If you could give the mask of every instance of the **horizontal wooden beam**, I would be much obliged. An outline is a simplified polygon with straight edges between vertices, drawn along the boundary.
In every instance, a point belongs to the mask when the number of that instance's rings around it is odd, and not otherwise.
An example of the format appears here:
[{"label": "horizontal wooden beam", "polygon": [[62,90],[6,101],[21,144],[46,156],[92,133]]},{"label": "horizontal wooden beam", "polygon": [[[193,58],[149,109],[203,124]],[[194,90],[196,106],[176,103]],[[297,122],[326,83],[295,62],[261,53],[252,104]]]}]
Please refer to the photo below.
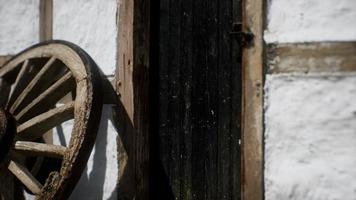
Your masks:
[{"label": "horizontal wooden beam", "polygon": [[267,73],[299,73],[320,72],[324,73],[333,72],[347,72],[356,71],[356,42],[316,42],[314,43],[300,43],[272,44],[268,45],[267,56],[267,67],[268,65]]}]

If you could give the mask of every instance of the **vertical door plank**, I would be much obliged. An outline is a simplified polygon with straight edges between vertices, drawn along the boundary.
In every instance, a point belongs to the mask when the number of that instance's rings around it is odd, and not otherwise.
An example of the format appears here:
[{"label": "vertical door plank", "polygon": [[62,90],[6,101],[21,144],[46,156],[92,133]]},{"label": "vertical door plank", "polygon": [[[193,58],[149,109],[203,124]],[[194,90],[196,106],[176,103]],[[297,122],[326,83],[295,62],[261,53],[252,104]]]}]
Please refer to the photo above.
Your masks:
[{"label": "vertical door plank", "polygon": [[192,140],[192,113],[192,103],[193,74],[192,76],[193,70],[192,68],[193,64],[193,39],[192,35],[194,34],[193,25],[193,7],[194,1],[181,1],[181,16],[180,29],[181,33],[180,46],[180,64],[179,68],[181,69],[180,74],[180,80],[181,94],[180,98],[181,106],[181,116],[180,120],[182,129],[179,135],[180,139],[180,163],[181,161],[180,168],[181,175],[180,186],[180,199],[194,199],[193,197],[192,186],[193,182],[191,178],[193,174],[191,162],[193,145]]},{"label": "vertical door plank", "polygon": [[[159,119],[158,138],[155,144],[159,145],[159,158],[157,162],[161,162],[164,175],[163,179],[167,179],[173,199],[240,199],[240,148],[239,144],[240,136],[241,78],[241,47],[236,44],[230,34],[233,22],[241,19],[241,8],[235,5],[242,3],[235,0],[197,0],[193,1],[183,0],[160,0],[159,46],[158,71],[159,75],[158,86],[158,103]],[[159,193],[154,197],[160,197]]]}]

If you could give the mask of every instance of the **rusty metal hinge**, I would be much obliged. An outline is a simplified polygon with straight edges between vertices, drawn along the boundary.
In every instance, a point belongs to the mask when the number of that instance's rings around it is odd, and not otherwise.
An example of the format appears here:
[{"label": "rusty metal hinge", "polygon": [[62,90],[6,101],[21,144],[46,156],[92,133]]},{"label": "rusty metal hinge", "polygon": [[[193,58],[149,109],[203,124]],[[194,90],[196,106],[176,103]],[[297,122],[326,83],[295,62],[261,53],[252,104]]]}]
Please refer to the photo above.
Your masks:
[{"label": "rusty metal hinge", "polygon": [[231,36],[236,39],[239,44],[243,47],[250,47],[253,43],[254,38],[254,34],[251,32],[246,32],[242,31],[242,23],[233,23],[232,30],[230,33]]}]

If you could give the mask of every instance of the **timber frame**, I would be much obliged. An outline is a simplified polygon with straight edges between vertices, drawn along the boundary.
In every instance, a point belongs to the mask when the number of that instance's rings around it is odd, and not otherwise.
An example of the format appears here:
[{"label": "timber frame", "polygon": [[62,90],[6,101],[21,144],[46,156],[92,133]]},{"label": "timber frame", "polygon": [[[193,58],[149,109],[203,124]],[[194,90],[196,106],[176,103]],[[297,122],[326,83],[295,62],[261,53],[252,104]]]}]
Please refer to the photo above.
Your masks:
[{"label": "timber frame", "polygon": [[140,200],[149,198],[149,157],[150,153],[149,142],[149,118],[149,88],[150,82],[149,78],[150,62],[150,10],[151,0],[122,0],[117,2],[117,9],[119,14],[117,16],[118,29],[117,52],[117,64],[115,76],[115,83],[116,91],[120,101],[118,106],[117,117],[118,126],[120,130],[120,138],[118,138],[119,178],[119,199],[138,199]]},{"label": "timber frame", "polygon": [[263,34],[265,13],[264,6],[265,0],[243,0],[243,31],[248,32],[252,32],[254,35],[254,40],[251,46],[243,49],[243,57],[242,66],[243,70],[242,87],[242,156],[242,200],[260,200],[264,199],[263,166],[263,98],[264,68],[264,49]]},{"label": "timber frame", "polygon": [[40,0],[39,11],[39,37],[40,41],[42,41],[51,40],[53,37],[53,0]]},{"label": "timber frame", "polygon": [[[253,45],[243,50],[243,97],[242,120],[242,200],[264,200],[264,138],[263,93],[264,79],[265,75],[278,74],[297,74],[320,73],[328,74],[333,73],[352,73],[356,71],[356,42],[321,42],[265,44],[263,40],[263,30],[266,29],[265,25],[266,13],[266,0],[243,0],[243,32],[252,32],[254,35]],[[335,59],[338,64],[330,63],[325,60]]]},{"label": "timber frame", "polygon": [[[124,121],[121,128],[125,134],[121,139],[122,145],[121,150],[126,152],[119,152],[120,172],[119,186],[121,190],[119,196],[124,194],[128,197],[136,196],[137,199],[144,199],[144,196],[148,197],[149,186],[149,146],[148,121],[149,115],[147,102],[149,98],[148,92],[150,53],[150,0],[123,0],[116,5],[118,9],[117,21],[119,29],[117,47],[118,45],[117,67],[115,84],[117,93],[121,101],[119,108],[120,116],[119,120]],[[249,200],[262,200],[264,191],[263,184],[263,74],[264,46],[263,42],[264,14],[264,0],[243,0],[243,25],[244,31],[250,31],[255,35],[253,45],[243,50],[243,97],[242,120],[242,192],[242,199]],[[41,0],[40,23],[40,40],[52,39],[52,20],[44,16],[52,16],[52,0]],[[134,189],[129,189],[131,185],[135,185]],[[1,57],[0,61],[7,58],[9,57]],[[129,168],[133,170],[128,173]]]}]

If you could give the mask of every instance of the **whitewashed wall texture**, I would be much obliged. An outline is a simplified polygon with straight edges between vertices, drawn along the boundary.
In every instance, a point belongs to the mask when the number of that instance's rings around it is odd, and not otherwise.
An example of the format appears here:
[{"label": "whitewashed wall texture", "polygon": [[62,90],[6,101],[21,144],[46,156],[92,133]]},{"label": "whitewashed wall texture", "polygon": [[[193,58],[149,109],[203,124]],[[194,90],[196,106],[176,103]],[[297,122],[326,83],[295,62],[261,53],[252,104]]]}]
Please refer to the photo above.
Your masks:
[{"label": "whitewashed wall texture", "polygon": [[347,41],[356,40],[356,1],[352,0],[272,0],[268,0],[267,29],[265,32],[265,41],[268,43],[279,42],[277,43],[296,42],[330,41]]},{"label": "whitewashed wall texture", "polygon": [[[306,199],[311,200],[341,199],[356,200],[356,76],[355,72],[327,72],[303,73],[266,74],[264,111],[265,123],[265,200],[285,200],[289,199],[302,200]],[[269,0],[267,12],[268,18],[264,37],[268,49],[270,45],[288,44],[292,50],[294,44],[309,43],[320,44],[324,42],[339,42],[339,44],[356,41],[356,0],[297,0]],[[340,69],[340,62],[330,54],[325,62],[329,65],[325,68]],[[315,65],[312,58],[298,61],[299,66],[311,66]],[[313,46],[317,55],[319,45]],[[279,56],[272,58],[278,61]]]},{"label": "whitewashed wall texture", "polygon": [[27,47],[38,42],[39,40],[39,33],[38,29],[39,23],[39,0],[0,0],[0,55],[12,55],[17,53]]},{"label": "whitewashed wall texture", "polygon": [[[95,61],[106,76],[110,79],[114,76],[116,65],[116,40],[117,32],[116,19],[117,5],[116,0],[78,0],[74,1],[70,0],[62,0],[58,1],[54,1],[53,18],[53,38],[70,41],[78,45],[86,51]],[[74,191],[70,199],[76,200],[79,199],[93,200],[102,199],[117,199],[118,162],[117,159],[117,145],[116,143],[117,133],[112,123],[112,111],[110,106],[103,106],[102,118],[95,146],[91,155],[85,172],[84,172],[78,185]],[[67,127],[61,127],[65,130]],[[71,123],[66,126],[70,127]]]},{"label": "whitewashed wall texture", "polygon": [[[112,79],[114,75],[116,64],[117,28],[116,24],[117,8],[117,0],[61,0],[57,1],[55,0],[53,10],[53,39],[67,40],[76,44],[83,48],[94,60],[107,78]],[[117,199],[118,162],[117,159],[117,146],[116,142],[117,134],[112,122],[112,113],[110,104],[103,107],[102,118],[98,135],[97,140],[87,166],[79,182],[70,199],[76,200],[79,199],[94,200],[103,199]],[[13,55],[18,53],[25,48],[39,42],[39,0],[0,0],[0,55]],[[69,121],[54,130],[54,139],[55,143],[66,144],[72,127],[73,122]],[[33,196],[27,195],[28,200]]]}]

